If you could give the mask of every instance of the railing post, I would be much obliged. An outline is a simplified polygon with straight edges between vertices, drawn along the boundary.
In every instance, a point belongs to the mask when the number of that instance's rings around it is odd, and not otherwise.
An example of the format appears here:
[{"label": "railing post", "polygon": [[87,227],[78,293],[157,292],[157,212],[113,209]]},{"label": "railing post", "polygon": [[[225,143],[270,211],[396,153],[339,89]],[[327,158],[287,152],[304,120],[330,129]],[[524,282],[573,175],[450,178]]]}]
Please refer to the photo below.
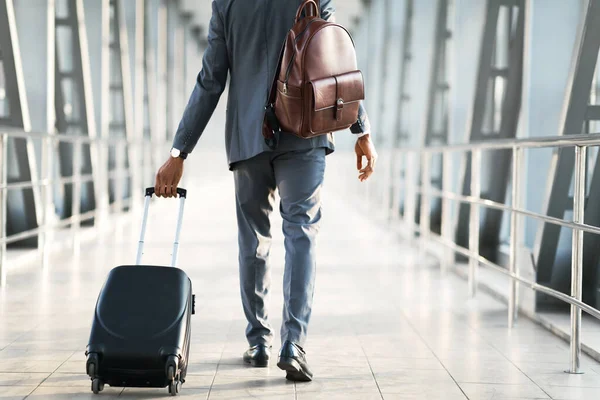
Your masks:
[{"label": "railing post", "polygon": [[[48,138],[41,139],[41,162],[40,166],[41,172],[40,177],[41,185],[40,189],[41,191],[42,211],[38,225],[41,230],[38,236],[38,252],[41,260],[43,261],[45,244],[47,240],[47,234],[46,227],[47,219],[46,194],[48,190],[49,181],[48,172],[48,155],[49,151],[47,142]],[[42,267],[46,266],[42,261]]]},{"label": "railing post", "polygon": [[416,222],[415,224],[416,190],[414,167],[416,155],[414,151],[410,151],[407,155],[406,161],[405,176],[406,174],[405,181],[406,185],[405,190],[404,215],[406,224],[410,231],[410,238],[412,239],[415,234],[415,230]]},{"label": "railing post", "polygon": [[426,242],[429,237],[430,229],[430,194],[431,178],[430,174],[431,166],[431,153],[426,150],[422,152],[421,163],[421,187],[420,194],[421,192],[420,223],[421,251],[424,251],[426,247]]},{"label": "railing post", "polygon": [[144,150],[145,154],[145,169],[144,182],[144,186],[154,184],[152,164],[152,141],[145,141],[143,145]]},{"label": "railing post", "polygon": [[[145,182],[146,178],[145,159],[145,146],[143,136],[136,145],[136,151],[139,152],[139,165],[129,165],[130,170],[138,168],[139,170],[139,179],[137,188],[132,185],[131,196],[134,197],[138,196],[138,192],[143,190],[146,187],[147,183]],[[138,210],[134,212],[138,215],[143,203],[139,200],[137,203]]]},{"label": "railing post", "polygon": [[392,198],[390,206],[390,211],[392,220],[396,222],[399,218],[399,207],[400,203],[402,186],[400,182],[402,178],[401,174],[400,174],[402,162],[402,156],[401,152],[397,150],[392,150],[394,151],[392,165]]},{"label": "railing post", "polygon": [[403,167],[403,173],[401,191],[402,204],[403,208],[402,218],[403,222],[406,226],[410,227],[409,223],[410,221],[408,216],[409,210],[408,205],[409,199],[410,181],[409,172],[410,174],[411,151],[404,152]]},{"label": "railing post", "polygon": [[[128,210],[137,212],[141,209],[140,204],[140,197],[133,194],[141,192],[142,182],[142,172],[141,163],[142,159],[141,148],[137,142],[133,141],[124,145],[130,149],[128,153],[130,159],[127,162],[123,161],[124,175],[124,184],[126,188],[129,188],[129,195],[128,200],[129,206]],[[127,183],[128,178],[130,183],[128,186]]]},{"label": "railing post", "polygon": [[118,139],[115,143],[115,172],[114,176],[115,196],[115,202],[114,206],[117,213],[122,213],[124,209],[124,190],[126,181],[125,156],[124,158],[126,142]]},{"label": "railing post", "polygon": [[371,198],[372,182],[370,179],[365,182],[364,181],[365,187],[364,193],[365,201],[365,205],[366,209],[372,212],[371,205]]},{"label": "railing post", "polygon": [[[587,148],[584,146],[575,146],[575,176],[573,198],[573,223],[584,224],[585,191],[586,187],[586,156]],[[573,229],[572,238],[571,292],[571,296],[581,302],[582,296],[583,266],[583,231],[580,229]],[[581,342],[581,320],[582,312],[580,308],[571,304],[571,329],[570,348],[571,358],[570,373],[575,374],[581,373],[580,368]]]},{"label": "railing post", "polygon": [[[521,181],[521,165],[523,149],[515,146],[512,151],[512,191],[511,202],[512,206],[510,228],[510,243],[509,266],[509,273],[519,276],[518,259],[518,254],[520,243],[521,226],[520,225],[520,214],[514,209],[520,209],[522,192]],[[508,324],[509,328],[512,328],[518,316],[518,282],[511,277],[509,285]]]},{"label": "railing post", "polygon": [[[471,202],[470,207],[469,234],[469,249],[471,253],[478,256],[479,252],[480,210],[479,204]],[[470,195],[472,199],[477,200],[481,199],[481,149],[473,149],[471,155],[472,159],[471,166],[471,170]],[[468,277],[469,293],[470,297],[475,297],[478,281],[478,274],[479,262],[477,257],[471,256],[469,259],[469,272]]]},{"label": "railing post", "polygon": [[[114,228],[114,238],[117,243],[119,243],[123,241],[125,218],[122,218],[120,214],[124,213],[125,205],[125,196],[126,180],[127,180],[125,164],[126,164],[125,158],[127,142],[124,140],[115,140],[115,162],[114,177],[115,199],[113,212],[117,214],[117,217]],[[131,204],[130,211],[132,210],[132,205]]]},{"label": "railing post", "polygon": [[75,254],[78,254],[80,245],[80,236],[81,208],[81,164],[82,142],[77,138],[72,142],[73,150],[72,189],[73,187],[72,196],[72,213],[71,224],[73,243],[73,250]]},{"label": "railing post", "polygon": [[[448,150],[441,153],[442,161],[442,190],[445,194],[442,196],[441,229],[441,233],[444,240],[448,243],[452,241],[452,230],[451,199],[446,195],[452,191],[451,158],[451,154]],[[446,274],[453,261],[453,251],[448,246],[444,246],[444,258],[441,263],[442,272]]]},{"label": "railing post", "polygon": [[[6,242],[7,234],[7,195],[8,189],[3,187],[0,191],[0,239],[4,240],[0,246],[0,287],[6,287],[6,269],[7,265],[6,261],[7,257],[7,246]],[[7,186],[7,174],[8,138],[7,134],[2,134],[0,137],[0,186]]]},{"label": "railing post", "polygon": [[382,204],[383,216],[387,223],[391,218],[391,208],[390,204],[392,200],[393,174],[393,167],[394,163],[393,156],[393,150],[386,151],[387,160],[385,160],[385,165],[384,176],[382,187]]},{"label": "railing post", "polygon": [[403,222],[406,226],[410,228],[409,210],[408,206],[411,187],[410,186],[410,163],[412,159],[411,151],[407,151],[404,153],[403,164],[403,171],[401,191],[402,205],[403,209],[402,218]]},{"label": "railing post", "polygon": [[102,199],[102,213],[103,217],[101,222],[102,224],[102,231],[106,232],[110,230],[111,203],[110,194],[111,172],[109,160],[110,150],[111,143],[108,138],[102,138],[99,142],[99,146],[102,150],[101,155],[100,179],[102,180],[101,185],[103,194]]},{"label": "railing post", "polygon": [[47,265],[52,237],[51,227],[54,214],[53,183],[53,167],[54,145],[53,138],[54,134],[50,133],[46,138],[42,139],[42,151],[41,178],[45,181],[42,186],[42,199],[43,203],[42,220],[40,225],[43,229],[40,238],[39,249],[41,253],[42,266],[44,269]]}]

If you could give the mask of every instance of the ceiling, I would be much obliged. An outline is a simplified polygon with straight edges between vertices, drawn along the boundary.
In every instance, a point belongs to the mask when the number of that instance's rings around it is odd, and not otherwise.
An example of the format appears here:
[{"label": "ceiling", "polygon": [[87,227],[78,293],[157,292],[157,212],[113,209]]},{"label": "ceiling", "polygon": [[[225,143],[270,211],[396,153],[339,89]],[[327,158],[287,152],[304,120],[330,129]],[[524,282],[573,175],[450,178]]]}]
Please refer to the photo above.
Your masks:
[{"label": "ceiling", "polygon": [[[211,16],[211,4],[212,0],[181,0],[181,4],[185,12],[190,12],[192,19],[192,24],[197,27],[201,27],[200,35],[205,38],[206,34],[206,28]],[[354,18],[359,16],[363,7],[364,0],[334,0],[334,4],[336,8],[336,21],[350,29],[353,28],[354,22]],[[240,1],[259,1],[257,0],[237,0]]]}]

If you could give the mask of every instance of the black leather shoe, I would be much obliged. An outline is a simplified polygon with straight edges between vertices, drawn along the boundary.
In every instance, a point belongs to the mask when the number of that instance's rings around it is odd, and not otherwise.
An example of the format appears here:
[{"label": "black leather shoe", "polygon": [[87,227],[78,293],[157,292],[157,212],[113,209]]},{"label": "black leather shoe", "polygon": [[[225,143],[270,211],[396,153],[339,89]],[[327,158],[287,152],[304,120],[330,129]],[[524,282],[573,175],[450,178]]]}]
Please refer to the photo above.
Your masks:
[{"label": "black leather shoe", "polygon": [[287,372],[286,379],[293,381],[312,381],[313,374],[308,365],[304,350],[298,345],[287,340],[283,345],[280,351],[277,366],[281,369]]},{"label": "black leather shoe", "polygon": [[243,357],[244,362],[251,364],[254,367],[267,367],[269,363],[271,347],[263,344],[259,344],[249,348],[244,354]]}]

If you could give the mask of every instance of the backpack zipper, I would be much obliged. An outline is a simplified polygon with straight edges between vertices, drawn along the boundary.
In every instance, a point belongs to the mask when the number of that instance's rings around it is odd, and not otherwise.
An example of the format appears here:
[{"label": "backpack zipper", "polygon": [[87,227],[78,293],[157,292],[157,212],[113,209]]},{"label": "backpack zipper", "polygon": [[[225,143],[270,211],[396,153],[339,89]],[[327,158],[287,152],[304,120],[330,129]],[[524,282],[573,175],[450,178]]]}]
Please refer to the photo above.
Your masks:
[{"label": "backpack zipper", "polygon": [[[283,88],[284,94],[287,94],[288,88],[288,82],[292,67],[295,59],[296,53],[294,52],[286,70],[286,74],[284,84],[283,83]],[[294,45],[296,45],[298,41],[306,31],[312,23],[316,21],[318,19],[316,18],[315,18],[310,21],[294,40]]]}]

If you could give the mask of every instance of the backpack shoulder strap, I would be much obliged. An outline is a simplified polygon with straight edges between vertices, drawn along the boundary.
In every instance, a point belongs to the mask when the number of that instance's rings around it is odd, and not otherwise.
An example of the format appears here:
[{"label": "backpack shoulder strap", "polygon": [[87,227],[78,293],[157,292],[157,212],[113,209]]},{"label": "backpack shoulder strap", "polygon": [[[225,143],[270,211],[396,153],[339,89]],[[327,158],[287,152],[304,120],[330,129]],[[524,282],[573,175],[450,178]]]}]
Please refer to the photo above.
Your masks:
[{"label": "backpack shoulder strap", "polygon": [[275,114],[274,105],[276,97],[277,84],[277,80],[282,64],[284,52],[287,41],[287,34],[286,37],[282,44],[277,65],[274,76],[272,80],[268,95],[267,102],[265,106],[265,117],[263,133],[269,147],[273,148],[276,144],[274,141],[274,133],[280,131],[280,126]]}]

